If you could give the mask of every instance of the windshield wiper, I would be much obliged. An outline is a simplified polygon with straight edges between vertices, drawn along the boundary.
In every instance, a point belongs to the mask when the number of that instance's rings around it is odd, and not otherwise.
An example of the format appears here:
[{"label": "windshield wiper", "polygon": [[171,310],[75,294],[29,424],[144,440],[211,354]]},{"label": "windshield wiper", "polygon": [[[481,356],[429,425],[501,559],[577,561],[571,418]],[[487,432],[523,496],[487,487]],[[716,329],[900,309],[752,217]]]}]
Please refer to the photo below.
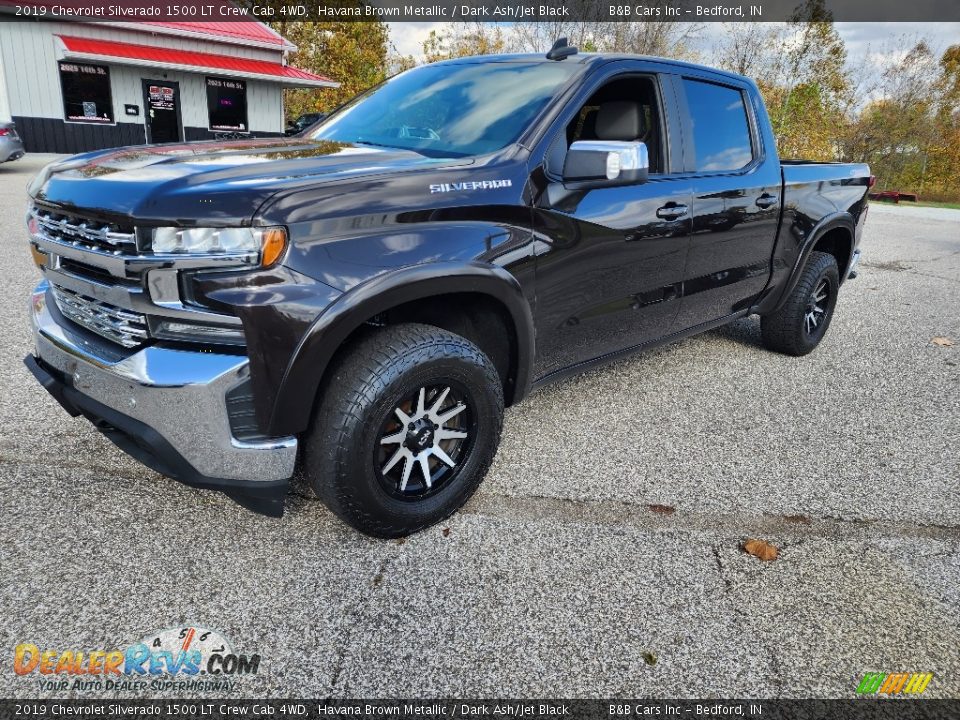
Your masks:
[{"label": "windshield wiper", "polygon": [[398,146],[385,144],[362,140],[354,140],[351,144],[357,144],[391,149],[408,150],[413,150],[410,148],[403,148]]},{"label": "windshield wiper", "polygon": [[443,151],[426,148],[420,148],[385,144],[362,140],[352,140],[350,144],[363,145],[412,152],[428,158],[437,159],[444,159],[466,157],[466,153],[456,153],[448,151]]}]

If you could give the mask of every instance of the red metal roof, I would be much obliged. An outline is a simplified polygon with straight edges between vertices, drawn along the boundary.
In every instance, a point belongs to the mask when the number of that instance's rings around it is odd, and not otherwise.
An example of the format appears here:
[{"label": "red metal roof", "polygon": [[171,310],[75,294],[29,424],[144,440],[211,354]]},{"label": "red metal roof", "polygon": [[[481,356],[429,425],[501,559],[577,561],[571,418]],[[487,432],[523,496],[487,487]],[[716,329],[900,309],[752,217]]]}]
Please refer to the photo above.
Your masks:
[{"label": "red metal roof", "polygon": [[257,78],[276,81],[289,85],[300,86],[337,86],[336,82],[327,77],[296,68],[266,61],[214,54],[179,50],[150,46],[60,35],[67,57],[83,59],[100,59],[181,69],[210,72],[215,74]]},{"label": "red metal roof", "polygon": [[139,23],[139,29],[155,26],[190,33],[198,33],[226,39],[235,39],[275,45],[279,48],[289,45],[281,36],[259,22],[253,21],[207,22],[163,22],[147,22]]},{"label": "red metal roof", "polygon": [[[147,32],[151,31],[200,36],[228,43],[266,45],[282,49],[291,49],[295,46],[264,24],[254,19],[248,20],[241,19],[217,22],[193,21],[154,21],[132,22],[121,17],[105,16],[90,16],[86,22],[93,24],[114,25],[119,24],[132,31]],[[64,8],[80,10],[104,5],[102,0],[0,0],[0,6],[27,6],[44,9],[43,18],[54,19],[62,15]],[[204,6],[216,17],[221,15],[219,7],[233,8],[238,7],[230,0],[205,0]],[[150,5],[144,0],[133,0],[132,5]]]}]

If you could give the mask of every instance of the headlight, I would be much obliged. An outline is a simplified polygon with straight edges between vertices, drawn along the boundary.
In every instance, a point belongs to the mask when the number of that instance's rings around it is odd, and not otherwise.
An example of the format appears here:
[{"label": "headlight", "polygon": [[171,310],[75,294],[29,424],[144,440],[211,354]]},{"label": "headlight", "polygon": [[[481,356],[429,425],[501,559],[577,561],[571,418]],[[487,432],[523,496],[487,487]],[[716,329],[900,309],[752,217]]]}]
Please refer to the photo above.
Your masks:
[{"label": "headlight", "polygon": [[226,253],[236,254],[249,253],[260,253],[260,264],[264,266],[271,265],[279,258],[286,246],[287,238],[283,227],[259,228],[190,228],[160,227],[154,229],[152,235],[152,248],[154,253],[163,254]]}]

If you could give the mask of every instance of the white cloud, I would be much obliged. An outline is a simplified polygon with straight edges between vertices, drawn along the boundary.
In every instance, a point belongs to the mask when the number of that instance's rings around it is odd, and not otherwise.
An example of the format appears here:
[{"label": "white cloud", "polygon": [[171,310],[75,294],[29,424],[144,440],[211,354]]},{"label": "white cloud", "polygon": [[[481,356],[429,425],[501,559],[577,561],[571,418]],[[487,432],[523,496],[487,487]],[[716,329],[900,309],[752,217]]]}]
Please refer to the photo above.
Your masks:
[{"label": "white cloud", "polygon": [[396,52],[401,55],[411,55],[421,61],[423,56],[422,44],[429,36],[432,30],[440,31],[443,27],[453,23],[437,22],[403,22],[401,23],[388,23],[391,43]]},{"label": "white cloud", "polygon": [[844,41],[851,59],[860,58],[902,36],[915,36],[929,39],[937,56],[950,45],[960,41],[960,23],[935,23],[931,22],[925,23],[837,22],[835,27]]},{"label": "white cloud", "polygon": [[[846,45],[850,62],[856,62],[871,55],[889,49],[884,46],[903,36],[915,36],[929,39],[937,56],[950,45],[957,43],[960,36],[960,23],[898,23],[876,22],[837,22],[835,26]],[[388,23],[390,31],[390,40],[397,52],[403,55],[412,55],[422,61],[422,44],[433,29],[438,31],[457,23],[435,22],[405,22],[401,23]],[[691,43],[697,50],[708,51],[717,42],[724,32],[723,23],[699,23],[699,29]],[[709,58],[709,52],[704,52],[705,59]]]}]

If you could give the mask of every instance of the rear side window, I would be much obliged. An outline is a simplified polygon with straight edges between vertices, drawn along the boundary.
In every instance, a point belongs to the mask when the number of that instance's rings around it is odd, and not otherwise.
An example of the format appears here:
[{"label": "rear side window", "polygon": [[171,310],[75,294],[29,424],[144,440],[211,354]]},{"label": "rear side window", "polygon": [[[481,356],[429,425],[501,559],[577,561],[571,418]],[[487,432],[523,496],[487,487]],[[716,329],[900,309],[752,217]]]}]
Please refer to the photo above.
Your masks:
[{"label": "rear side window", "polygon": [[733,88],[685,78],[683,81],[693,130],[697,171],[708,172],[738,170],[749,164],[753,158],[749,126],[742,92]]}]

